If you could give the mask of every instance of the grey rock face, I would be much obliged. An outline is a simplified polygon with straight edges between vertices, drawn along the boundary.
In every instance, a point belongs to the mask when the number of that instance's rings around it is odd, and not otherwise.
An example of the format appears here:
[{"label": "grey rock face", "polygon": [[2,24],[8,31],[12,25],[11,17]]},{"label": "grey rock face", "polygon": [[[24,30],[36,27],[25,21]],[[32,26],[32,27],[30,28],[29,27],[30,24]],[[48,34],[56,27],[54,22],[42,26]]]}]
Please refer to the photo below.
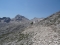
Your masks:
[{"label": "grey rock face", "polygon": [[[36,25],[32,25],[28,24],[30,23],[28,19],[23,16],[17,15],[15,18],[11,19],[10,23],[7,24],[6,22],[5,25],[6,23],[5,27],[1,26],[0,30],[0,35],[1,33],[0,38],[0,45],[60,45],[60,12],[58,12],[46,18],[41,20],[36,18],[33,19],[33,21],[36,21],[38,22],[34,24]],[[38,21],[36,20],[40,20]],[[12,23],[11,24],[11,22],[12,22]],[[21,22],[21,23],[20,24],[20,22]],[[27,24],[27,22],[28,22],[28,23]],[[1,25],[1,22],[0,24]]]},{"label": "grey rock face", "polygon": [[36,23],[40,22],[40,21],[44,19],[42,18],[36,18],[36,17],[32,19],[31,22]]},{"label": "grey rock face", "polygon": [[60,11],[56,13],[55,13],[48,17],[44,19],[40,22],[40,24],[47,25],[56,25],[60,23]]},{"label": "grey rock face", "polygon": [[44,19],[37,23],[35,23],[37,24],[31,27],[26,29],[23,33],[24,33],[31,34],[29,33],[33,34],[32,40],[33,44],[31,45],[60,45],[60,39],[59,41],[60,37],[60,12],[56,12],[58,13],[55,13],[52,15]]},{"label": "grey rock face", "polygon": [[37,25],[39,26],[34,26],[31,28],[26,29],[23,33],[26,34],[24,33],[30,34],[34,37],[32,37],[32,43],[33,41],[32,45],[59,45],[60,41],[59,43],[59,37],[57,32],[53,32],[55,31],[50,27],[39,25],[41,26]]},{"label": "grey rock face", "polygon": [[15,18],[16,20],[20,20],[20,21],[24,18],[26,17],[19,15],[18,14]]},{"label": "grey rock face", "polygon": [[18,14],[18,15],[15,16],[15,18],[13,18],[13,21],[26,21],[30,20],[25,17]]},{"label": "grey rock face", "polygon": [[8,33],[10,33],[13,32],[11,33],[18,32],[22,32],[29,24],[29,20],[23,16],[17,15],[14,19],[14,20],[11,19],[7,17],[0,18],[0,35]]},{"label": "grey rock face", "polygon": [[9,23],[11,19],[8,17],[2,17],[4,18],[0,18],[0,22],[4,22]]}]

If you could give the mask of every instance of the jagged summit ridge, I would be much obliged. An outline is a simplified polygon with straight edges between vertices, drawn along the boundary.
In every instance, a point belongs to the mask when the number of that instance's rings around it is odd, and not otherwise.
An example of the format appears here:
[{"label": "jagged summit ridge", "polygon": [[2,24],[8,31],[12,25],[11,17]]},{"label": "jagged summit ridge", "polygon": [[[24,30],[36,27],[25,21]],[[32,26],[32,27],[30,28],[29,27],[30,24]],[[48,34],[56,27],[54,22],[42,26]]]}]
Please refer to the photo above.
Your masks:
[{"label": "jagged summit ridge", "polygon": [[0,22],[6,23],[15,22],[28,22],[30,20],[28,19],[27,18],[23,16],[18,14],[19,15],[17,15],[13,18],[12,19],[9,17],[4,17],[0,18]]},{"label": "jagged summit ridge", "polygon": [[25,20],[23,19],[30,20],[28,19],[27,18],[23,16],[18,14],[19,15],[16,15],[14,19],[17,20]]},{"label": "jagged summit ridge", "polygon": [[5,22],[9,23],[11,19],[8,17],[2,17],[4,18],[0,18],[0,22]]}]

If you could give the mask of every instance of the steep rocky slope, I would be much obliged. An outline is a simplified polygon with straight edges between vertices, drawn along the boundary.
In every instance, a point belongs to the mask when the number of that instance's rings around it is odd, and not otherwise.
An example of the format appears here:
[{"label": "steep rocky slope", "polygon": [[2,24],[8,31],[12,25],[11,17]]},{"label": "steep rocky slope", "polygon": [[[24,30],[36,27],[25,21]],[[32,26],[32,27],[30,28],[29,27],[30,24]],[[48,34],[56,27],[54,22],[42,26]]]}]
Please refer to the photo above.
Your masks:
[{"label": "steep rocky slope", "polygon": [[15,32],[21,29],[22,29],[26,28],[29,24],[29,21],[31,21],[23,16],[19,15],[16,16],[16,17],[12,19],[7,17],[0,18],[0,35],[6,33],[11,32]]},{"label": "steep rocky slope", "polygon": [[[12,22],[9,23],[9,26],[5,27],[4,29],[6,28],[6,30],[10,30],[10,32],[2,34],[1,36],[0,34],[0,45],[60,45],[60,12],[56,12],[58,13],[55,13],[52,15],[34,24],[29,25],[31,24],[27,23],[23,24],[25,23],[21,24],[19,20],[20,20],[22,19],[17,19],[21,17],[17,16],[18,18],[13,19]],[[17,23],[12,23],[15,22]],[[14,21],[13,22],[13,20],[14,20]],[[19,21],[16,21],[17,20]],[[28,22],[29,22],[29,21],[28,20]],[[12,25],[13,25],[13,26],[12,27]],[[7,29],[7,27],[8,27],[8,28]],[[24,28],[23,29],[23,27],[24,27]],[[23,31],[22,32],[22,30],[23,30]],[[4,31],[4,30],[3,30],[3,31]]]},{"label": "steep rocky slope", "polygon": [[60,37],[59,37],[57,32],[53,31],[54,30],[50,27],[44,26],[34,26],[30,28],[29,28],[22,33],[27,34],[25,33],[29,34],[33,36],[31,39],[32,43],[33,41],[32,45],[59,45],[60,43],[59,41]]},{"label": "steep rocky slope", "polygon": [[[0,45],[5,45],[5,41],[7,43],[7,42],[11,41],[11,42],[17,39],[19,39],[19,35],[23,36],[25,34],[19,34],[29,25],[29,21],[31,21],[23,16],[19,15],[18,15],[13,19],[11,19],[6,17],[0,18]],[[10,22],[7,22],[8,21]],[[23,22],[23,23],[22,24],[22,22]],[[7,45],[7,44],[6,44],[6,45]]]},{"label": "steep rocky slope", "polygon": [[60,24],[60,11],[58,12],[57,12],[46,18],[39,22],[41,24],[50,26],[48,25],[55,25]]},{"label": "steep rocky slope", "polygon": [[34,45],[60,45],[60,10],[59,12],[55,13],[52,15],[42,20],[31,27],[26,29],[23,33],[26,34],[24,33],[30,34],[34,37],[31,38],[33,43],[31,44]]}]

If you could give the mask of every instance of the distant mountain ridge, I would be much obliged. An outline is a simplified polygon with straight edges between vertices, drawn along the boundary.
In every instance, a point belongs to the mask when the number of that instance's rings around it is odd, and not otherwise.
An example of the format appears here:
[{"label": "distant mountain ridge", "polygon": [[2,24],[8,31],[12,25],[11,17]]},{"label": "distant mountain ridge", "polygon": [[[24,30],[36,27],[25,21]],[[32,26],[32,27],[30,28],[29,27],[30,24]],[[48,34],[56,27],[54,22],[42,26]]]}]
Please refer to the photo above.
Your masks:
[{"label": "distant mountain ridge", "polygon": [[[11,19],[10,17],[4,17],[0,18],[0,35],[3,34],[10,32],[8,33],[13,32],[14,32],[18,30],[23,31],[23,29],[29,25],[29,22],[30,20],[21,15],[16,15],[15,17]],[[4,31],[3,32],[3,30],[4,30]]]},{"label": "distant mountain ridge", "polygon": [[2,17],[4,18],[0,18],[0,22],[5,22],[9,23],[11,19],[8,17]]},{"label": "distant mountain ridge", "polygon": [[27,19],[27,18],[23,16],[18,14],[19,15],[14,16],[16,17],[11,19],[10,17],[4,17],[0,18],[0,22],[4,22],[2,23],[6,22],[4,23],[9,23],[13,21],[14,23],[14,21],[19,22],[24,22],[25,21],[26,22],[27,21],[28,23],[29,19]]},{"label": "distant mountain ridge", "polygon": [[15,16],[14,20],[17,21],[26,20],[30,20],[25,17],[18,14],[18,15]]},{"label": "distant mountain ridge", "polygon": [[[28,19],[23,16],[19,15],[18,14],[15,18],[11,19],[9,23],[2,23],[1,21],[0,26],[0,45],[60,45],[60,11],[58,12],[57,12],[48,17],[43,19],[39,18],[35,18],[31,20]],[[3,20],[3,19],[2,18],[2,20]],[[32,22],[32,23],[31,24],[31,22]],[[33,23],[34,22],[36,23]]]},{"label": "distant mountain ridge", "polygon": [[45,18],[35,18],[37,17],[33,18],[31,21],[34,23],[37,23],[44,19]]}]

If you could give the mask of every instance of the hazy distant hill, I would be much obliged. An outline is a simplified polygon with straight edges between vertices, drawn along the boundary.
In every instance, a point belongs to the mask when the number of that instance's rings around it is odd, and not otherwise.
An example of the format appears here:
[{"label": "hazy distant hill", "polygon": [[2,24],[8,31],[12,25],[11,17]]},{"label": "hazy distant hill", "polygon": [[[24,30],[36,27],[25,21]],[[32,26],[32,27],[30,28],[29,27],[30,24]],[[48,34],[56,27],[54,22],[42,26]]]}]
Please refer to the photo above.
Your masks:
[{"label": "hazy distant hill", "polygon": [[40,21],[44,19],[42,18],[36,18],[36,17],[32,19],[31,22],[36,23],[40,22]]}]

